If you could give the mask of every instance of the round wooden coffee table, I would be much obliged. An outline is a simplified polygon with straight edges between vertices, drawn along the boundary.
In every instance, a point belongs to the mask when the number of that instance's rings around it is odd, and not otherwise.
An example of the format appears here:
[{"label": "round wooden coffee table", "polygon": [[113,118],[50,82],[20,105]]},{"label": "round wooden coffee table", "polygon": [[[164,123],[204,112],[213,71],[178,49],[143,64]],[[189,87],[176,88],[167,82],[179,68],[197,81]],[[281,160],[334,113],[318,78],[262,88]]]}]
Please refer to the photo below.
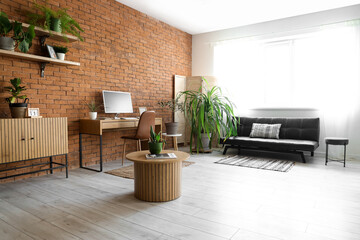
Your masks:
[{"label": "round wooden coffee table", "polygon": [[160,202],[173,200],[181,196],[181,186],[182,164],[183,161],[189,158],[189,154],[184,152],[171,150],[164,150],[160,153],[174,153],[178,157],[175,159],[146,159],[145,155],[149,153],[149,151],[143,151],[133,152],[126,155],[127,159],[134,162],[134,179],[135,197],[143,201],[156,202]]}]

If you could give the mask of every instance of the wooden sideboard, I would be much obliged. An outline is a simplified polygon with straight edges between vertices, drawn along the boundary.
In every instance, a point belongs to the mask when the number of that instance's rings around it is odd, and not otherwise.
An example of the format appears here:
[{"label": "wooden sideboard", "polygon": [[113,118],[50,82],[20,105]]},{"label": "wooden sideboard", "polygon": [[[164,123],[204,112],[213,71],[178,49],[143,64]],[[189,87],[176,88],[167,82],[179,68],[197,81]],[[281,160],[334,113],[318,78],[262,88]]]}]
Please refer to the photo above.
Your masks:
[{"label": "wooden sideboard", "polygon": [[[122,130],[137,129],[139,119],[116,119],[100,120],[80,119],[79,143],[80,152],[79,150],[80,158],[80,168],[82,168],[94,171],[101,172],[103,168],[102,153],[102,138],[103,132],[112,131]],[[100,165],[98,170],[91,168],[85,167],[83,164],[82,141],[82,135],[84,134],[96,135],[100,136]],[[162,132],[162,118],[155,118],[155,132]]]},{"label": "wooden sideboard", "polygon": [[[50,164],[49,168],[36,171],[23,173],[1,177],[1,179],[39,172],[40,171],[50,171],[52,174],[53,169],[66,168],[66,177],[68,177],[68,166],[67,162],[68,146],[68,131],[67,118],[21,118],[17,119],[0,119],[0,164],[10,163],[19,161],[36,159],[49,157],[50,161],[46,163],[33,164],[25,167],[41,165]],[[53,162],[53,156],[64,155],[66,156],[66,162],[65,164]],[[3,170],[1,172],[6,171],[15,170],[26,166],[22,166]],[[59,165],[54,168],[53,164]]]}]

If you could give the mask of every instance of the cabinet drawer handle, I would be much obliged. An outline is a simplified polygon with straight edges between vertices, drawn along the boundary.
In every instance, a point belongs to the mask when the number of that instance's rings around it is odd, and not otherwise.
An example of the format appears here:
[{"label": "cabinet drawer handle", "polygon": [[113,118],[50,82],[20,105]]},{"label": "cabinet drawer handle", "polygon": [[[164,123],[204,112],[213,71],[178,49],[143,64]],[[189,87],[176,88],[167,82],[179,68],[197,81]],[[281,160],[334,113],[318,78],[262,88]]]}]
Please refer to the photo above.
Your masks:
[{"label": "cabinet drawer handle", "polygon": [[25,141],[25,138],[21,138],[21,141]]},{"label": "cabinet drawer handle", "polygon": [[34,140],[36,138],[32,137],[31,136],[30,140]]}]

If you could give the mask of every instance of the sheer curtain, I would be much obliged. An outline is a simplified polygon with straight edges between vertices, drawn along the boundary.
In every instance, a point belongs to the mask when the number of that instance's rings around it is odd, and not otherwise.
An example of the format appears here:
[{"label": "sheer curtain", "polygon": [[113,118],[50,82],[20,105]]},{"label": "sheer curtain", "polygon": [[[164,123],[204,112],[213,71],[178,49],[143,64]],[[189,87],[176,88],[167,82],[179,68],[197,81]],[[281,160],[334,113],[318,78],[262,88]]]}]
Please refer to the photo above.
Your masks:
[{"label": "sheer curtain", "polygon": [[[222,87],[240,110],[259,108],[315,108],[319,110],[324,126],[324,136],[347,137],[351,135],[354,130],[351,126],[357,127],[354,122],[355,116],[359,116],[360,103],[359,99],[360,91],[360,50],[360,28],[357,20],[345,23],[337,24],[316,29],[309,29],[300,34],[289,33],[277,38],[270,36],[229,41],[218,43],[214,45],[214,71]],[[334,153],[339,155],[339,150]]]}]

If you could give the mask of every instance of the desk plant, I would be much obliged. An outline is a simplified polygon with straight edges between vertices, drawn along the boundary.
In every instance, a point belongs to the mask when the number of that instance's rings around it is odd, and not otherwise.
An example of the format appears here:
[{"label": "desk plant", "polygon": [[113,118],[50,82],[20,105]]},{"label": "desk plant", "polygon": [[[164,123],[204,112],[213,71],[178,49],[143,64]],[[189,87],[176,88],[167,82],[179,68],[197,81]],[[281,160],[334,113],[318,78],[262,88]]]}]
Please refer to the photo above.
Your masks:
[{"label": "desk plant", "polygon": [[89,118],[92,120],[96,120],[97,118],[97,109],[102,105],[97,105],[94,100],[89,103],[86,103],[87,106],[89,110]]},{"label": "desk plant", "polygon": [[65,60],[65,55],[68,51],[68,48],[67,47],[59,46],[53,46],[53,48],[56,53],[59,60]]},{"label": "desk plant", "polygon": [[[67,13],[67,9],[63,8],[56,10],[52,9],[46,5],[39,5],[35,0],[33,6],[34,10],[39,10],[43,14],[33,13],[34,12],[28,13],[29,22],[33,24],[41,27],[46,30],[51,30],[56,32],[67,33],[71,34],[77,37],[83,42],[83,38],[80,36],[80,32],[84,32],[80,26],[77,21],[76,21]],[[66,36],[62,36],[67,40],[68,40]]]},{"label": "desk plant", "polygon": [[[19,49],[19,50],[25,53],[28,52],[32,44],[32,41],[35,36],[34,26],[30,25],[26,32],[23,30],[22,23],[16,22],[18,21],[11,22],[6,14],[2,12],[0,12],[0,49],[3,49],[13,51],[15,48],[17,44]],[[9,34],[13,29],[13,36],[9,38]]]},{"label": "desk plant", "polygon": [[[12,95],[8,98],[6,98],[6,100],[9,104],[10,109],[12,117],[15,118],[24,118],[25,116],[27,105],[29,100],[26,95],[21,95],[22,92],[26,90],[26,86],[20,86],[21,82],[21,78],[15,78],[10,80],[10,82],[12,86],[10,87],[5,87],[5,90],[9,91]],[[19,103],[19,100],[24,101]]]},{"label": "desk plant", "polygon": [[[195,147],[197,152],[201,150],[211,149],[212,140],[217,136],[223,136],[227,138],[235,134],[237,130],[237,123],[234,124],[235,118],[233,109],[235,109],[231,101],[227,97],[222,95],[222,91],[219,87],[215,86],[208,90],[200,86],[199,91],[184,91],[179,93],[178,97],[184,96],[184,102],[183,104],[185,116],[189,123],[191,131],[190,144],[190,151],[192,151],[193,139],[195,142]],[[207,83],[206,78],[202,79]]]},{"label": "desk plant", "polygon": [[150,137],[149,146],[149,150],[151,154],[158,154],[161,152],[163,145],[163,141],[162,143],[161,138],[160,131],[157,135],[154,131],[152,126],[150,126]]},{"label": "desk plant", "polygon": [[[170,110],[174,113],[175,113],[178,111],[184,112],[183,105],[183,104],[179,102],[179,98],[175,98],[177,99],[172,99],[168,101],[159,101],[158,104],[161,108],[166,108]],[[169,123],[165,123],[166,128],[166,132],[168,135],[177,134],[178,124],[178,122],[167,122]]]}]

